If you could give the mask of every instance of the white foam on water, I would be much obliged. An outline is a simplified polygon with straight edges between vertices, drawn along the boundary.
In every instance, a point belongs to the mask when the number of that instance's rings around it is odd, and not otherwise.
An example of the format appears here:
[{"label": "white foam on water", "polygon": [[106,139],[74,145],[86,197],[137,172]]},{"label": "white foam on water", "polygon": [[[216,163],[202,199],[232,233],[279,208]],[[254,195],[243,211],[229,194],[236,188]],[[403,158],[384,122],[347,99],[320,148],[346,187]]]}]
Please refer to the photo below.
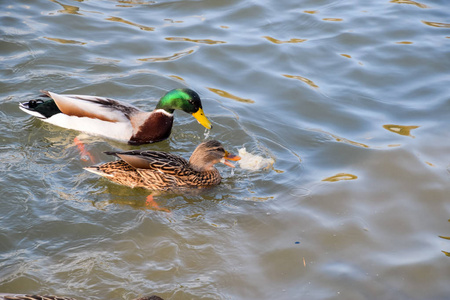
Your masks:
[{"label": "white foam on water", "polygon": [[210,133],[210,129],[205,129],[205,130],[204,134],[205,140],[209,138]]},{"label": "white foam on water", "polygon": [[242,159],[238,161],[241,168],[254,171],[264,169],[264,170],[270,168],[274,163],[275,162],[273,158],[267,158],[247,152],[248,151],[244,148],[240,148],[242,149],[239,149],[239,155]]}]

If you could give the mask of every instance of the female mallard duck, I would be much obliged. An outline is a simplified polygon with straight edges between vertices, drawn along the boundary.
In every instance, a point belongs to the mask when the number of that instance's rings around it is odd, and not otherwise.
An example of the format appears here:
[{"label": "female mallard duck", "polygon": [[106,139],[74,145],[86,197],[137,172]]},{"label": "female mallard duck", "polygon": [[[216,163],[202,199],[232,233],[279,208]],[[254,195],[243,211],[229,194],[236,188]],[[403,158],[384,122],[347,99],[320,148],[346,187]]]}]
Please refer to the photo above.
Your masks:
[{"label": "female mallard duck", "polygon": [[76,300],[76,299],[68,297],[64,297],[51,295],[43,295],[13,294],[0,294],[0,300]]},{"label": "female mallard duck", "polygon": [[[35,295],[15,294],[0,294],[0,300],[75,300],[77,299],[66,297],[57,296],[51,295]],[[135,299],[136,300],[163,300],[161,297],[154,295],[150,296],[147,296]]]},{"label": "female mallard duck", "polygon": [[211,130],[211,124],[204,114],[200,97],[195,91],[188,89],[174,89],[165,94],[152,112],[145,112],[131,105],[107,98],[102,97],[78,95],[60,95],[52,92],[42,91],[50,100],[45,101],[41,99],[20,103],[19,108],[24,111],[49,123],[66,128],[81,131],[89,134],[102,136],[112,139],[137,145],[147,143],[157,142],[169,138],[173,122],[173,113],[175,109],[182,110],[193,115],[201,125]]},{"label": "female mallard duck", "polygon": [[230,167],[235,167],[227,160],[236,161],[241,157],[226,152],[219,141],[212,140],[201,143],[195,150],[188,161],[181,157],[169,153],[156,151],[137,151],[139,150],[120,152],[106,152],[107,154],[119,157],[121,159],[115,161],[96,166],[92,166],[84,169],[105,177],[117,183],[133,187],[141,187],[153,190],[163,191],[181,189],[179,188],[206,187],[216,185],[220,183],[221,175],[213,165],[220,162]]}]

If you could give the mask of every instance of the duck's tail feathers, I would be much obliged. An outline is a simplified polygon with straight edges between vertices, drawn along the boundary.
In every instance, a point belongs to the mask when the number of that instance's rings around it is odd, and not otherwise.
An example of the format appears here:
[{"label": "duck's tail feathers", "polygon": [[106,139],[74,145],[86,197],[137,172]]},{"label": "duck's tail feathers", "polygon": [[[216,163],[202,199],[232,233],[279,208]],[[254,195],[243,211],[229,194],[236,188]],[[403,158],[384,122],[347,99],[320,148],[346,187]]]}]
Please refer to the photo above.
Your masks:
[{"label": "duck's tail feathers", "polygon": [[106,155],[111,155],[116,157],[120,157],[116,154],[120,152],[114,151],[105,151],[102,153],[108,154]]}]

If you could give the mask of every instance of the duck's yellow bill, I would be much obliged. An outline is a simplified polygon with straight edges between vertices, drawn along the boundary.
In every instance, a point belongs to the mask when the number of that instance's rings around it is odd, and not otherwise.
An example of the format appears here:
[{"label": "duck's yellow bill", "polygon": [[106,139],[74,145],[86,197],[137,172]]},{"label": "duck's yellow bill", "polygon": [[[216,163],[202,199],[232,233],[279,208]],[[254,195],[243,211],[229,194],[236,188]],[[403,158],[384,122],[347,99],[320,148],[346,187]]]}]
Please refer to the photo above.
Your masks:
[{"label": "duck's yellow bill", "polygon": [[237,161],[241,159],[241,157],[237,155],[234,155],[230,153],[227,151],[225,151],[225,155],[223,159],[220,161],[224,164],[232,168],[236,167],[231,163],[228,161]]},{"label": "duck's yellow bill", "polygon": [[210,129],[212,128],[211,122],[205,116],[202,108],[198,108],[200,109],[196,112],[192,114],[200,124],[204,126],[205,128]]}]

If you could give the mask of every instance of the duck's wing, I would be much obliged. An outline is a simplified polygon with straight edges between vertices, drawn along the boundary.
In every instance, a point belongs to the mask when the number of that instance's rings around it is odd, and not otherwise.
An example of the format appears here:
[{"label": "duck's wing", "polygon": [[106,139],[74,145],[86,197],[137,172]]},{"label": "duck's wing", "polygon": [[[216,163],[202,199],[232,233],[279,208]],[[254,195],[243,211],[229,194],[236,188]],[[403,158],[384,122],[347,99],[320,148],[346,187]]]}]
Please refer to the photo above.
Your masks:
[{"label": "duck's wing", "polygon": [[145,151],[133,150],[135,151],[115,152],[104,152],[110,155],[114,155],[120,158],[132,166],[138,169],[149,169],[161,172],[169,175],[180,176],[187,175],[185,174],[189,169],[189,165],[188,161],[181,157],[176,155],[164,152],[156,151]]},{"label": "duck's wing", "polygon": [[132,105],[119,102],[119,101],[103,97],[79,95],[62,95],[47,91],[41,91],[46,95],[53,99],[61,112],[69,116],[86,117],[112,122],[121,122],[128,121],[132,115],[141,111]]}]

